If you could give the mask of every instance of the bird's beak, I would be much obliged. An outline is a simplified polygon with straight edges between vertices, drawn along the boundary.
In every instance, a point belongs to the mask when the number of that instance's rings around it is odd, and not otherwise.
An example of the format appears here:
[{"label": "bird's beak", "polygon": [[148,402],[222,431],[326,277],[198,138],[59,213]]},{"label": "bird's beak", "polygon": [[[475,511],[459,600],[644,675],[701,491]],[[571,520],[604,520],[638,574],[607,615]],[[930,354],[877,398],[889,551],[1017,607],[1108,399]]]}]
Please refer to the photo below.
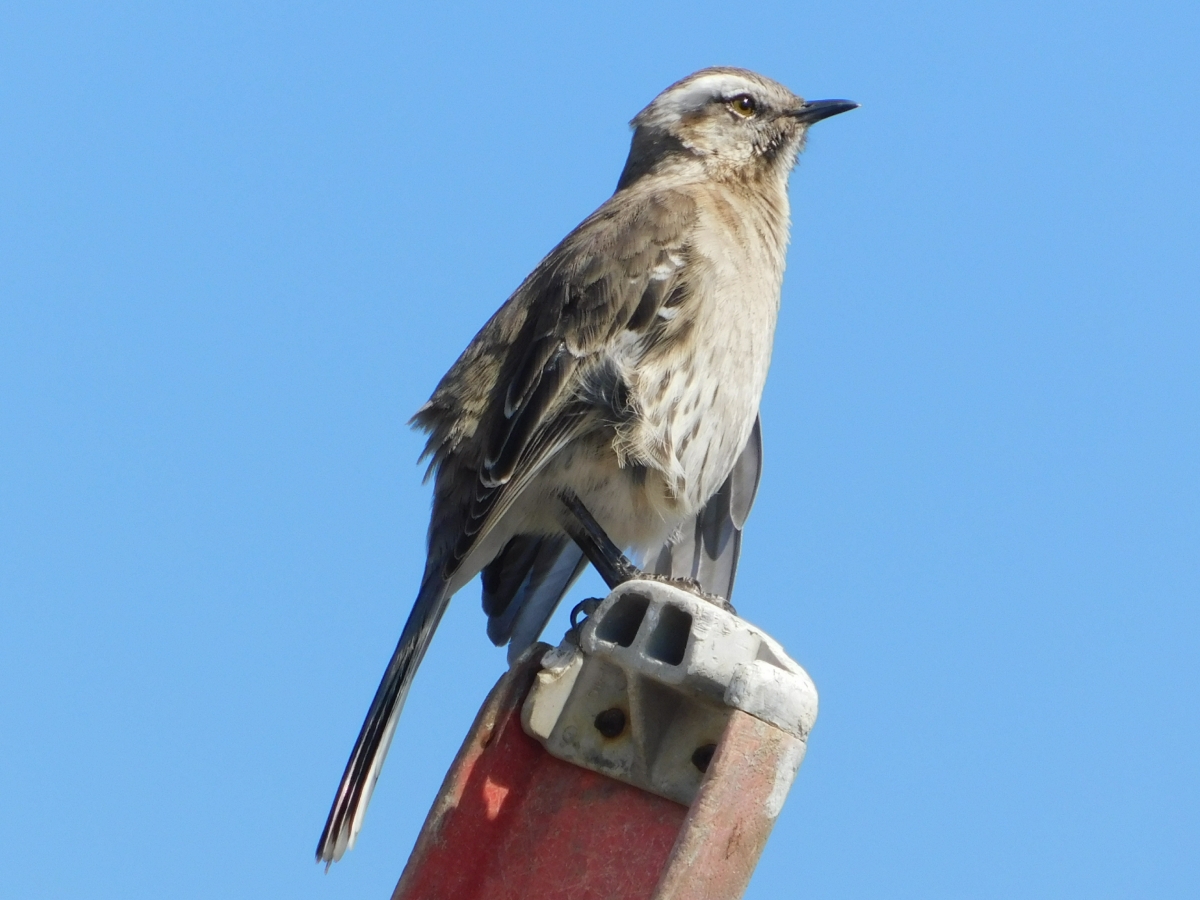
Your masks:
[{"label": "bird's beak", "polygon": [[796,109],[789,112],[799,123],[810,125],[823,119],[858,108],[860,104],[846,100],[835,99],[831,100],[808,101],[803,103]]}]

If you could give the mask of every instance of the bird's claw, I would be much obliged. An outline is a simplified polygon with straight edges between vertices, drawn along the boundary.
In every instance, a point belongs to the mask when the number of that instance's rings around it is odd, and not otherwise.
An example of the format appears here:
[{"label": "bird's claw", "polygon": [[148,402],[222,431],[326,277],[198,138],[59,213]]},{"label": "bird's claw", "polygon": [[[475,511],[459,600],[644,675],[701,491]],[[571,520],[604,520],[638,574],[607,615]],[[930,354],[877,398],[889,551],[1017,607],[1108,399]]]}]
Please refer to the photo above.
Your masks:
[{"label": "bird's claw", "polygon": [[677,587],[702,599],[733,615],[737,615],[736,610],[729,600],[718,595],[706,592],[698,580],[689,576],[668,576],[643,572],[639,577],[643,579],[655,581]]},{"label": "bird's claw", "polygon": [[[576,631],[583,626],[602,602],[600,598],[589,598],[582,601],[572,608],[570,615],[571,630]],[[584,616],[581,621],[580,615]]]}]

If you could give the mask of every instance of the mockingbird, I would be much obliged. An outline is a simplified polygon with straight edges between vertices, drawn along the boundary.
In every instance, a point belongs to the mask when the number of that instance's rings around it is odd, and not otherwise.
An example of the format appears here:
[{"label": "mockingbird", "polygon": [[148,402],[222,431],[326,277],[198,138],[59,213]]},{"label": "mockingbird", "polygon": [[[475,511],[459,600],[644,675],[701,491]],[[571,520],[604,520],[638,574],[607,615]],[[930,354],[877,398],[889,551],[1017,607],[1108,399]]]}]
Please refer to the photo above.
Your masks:
[{"label": "mockingbird", "polygon": [[634,118],[631,150],[613,196],[555,247],[475,337],[412,421],[430,434],[425,453],[435,480],[426,569],[414,605],[355,744],[317,848],[318,861],[335,862],[353,845],[412,679],[451,596],[480,572],[489,637],[497,644],[510,643],[510,658],[536,640],[562,595],[587,564],[580,545],[598,530],[617,548],[630,548],[657,575],[691,577],[706,591],[729,597],[743,528],[762,464],[757,412],[771,354],[789,231],[788,177],[812,123],[858,106],[845,100],[805,101],[771,79],[736,68],[708,68],[671,85]]}]

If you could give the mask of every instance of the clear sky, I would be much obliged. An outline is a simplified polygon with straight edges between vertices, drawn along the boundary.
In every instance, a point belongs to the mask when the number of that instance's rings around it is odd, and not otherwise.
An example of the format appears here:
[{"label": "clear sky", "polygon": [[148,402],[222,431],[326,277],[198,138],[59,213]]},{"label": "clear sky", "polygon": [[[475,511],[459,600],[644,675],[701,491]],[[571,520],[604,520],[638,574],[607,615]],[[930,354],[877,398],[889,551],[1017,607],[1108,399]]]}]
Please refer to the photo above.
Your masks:
[{"label": "clear sky", "polygon": [[373,4],[8,4],[0,15],[0,849],[5,897],[386,898],[461,737],[505,659],[485,638],[476,585],[458,596],[419,675],[357,848],[326,876],[311,857],[339,775],[418,583],[429,495],[415,461],[423,441],[404,425],[475,331],[552,245],[612,191],[628,146],[627,121],[664,86],[706,64],[750,66],[811,98],[850,97],[863,108],[817,125],[791,184],[795,224],[772,371],[763,404],[767,470],[747,535],[736,604],[807,666],[822,694],[808,757],[750,889],[749,897],[1195,897],[1200,889],[1200,262],[1200,7],[1195,3],[839,3]]}]

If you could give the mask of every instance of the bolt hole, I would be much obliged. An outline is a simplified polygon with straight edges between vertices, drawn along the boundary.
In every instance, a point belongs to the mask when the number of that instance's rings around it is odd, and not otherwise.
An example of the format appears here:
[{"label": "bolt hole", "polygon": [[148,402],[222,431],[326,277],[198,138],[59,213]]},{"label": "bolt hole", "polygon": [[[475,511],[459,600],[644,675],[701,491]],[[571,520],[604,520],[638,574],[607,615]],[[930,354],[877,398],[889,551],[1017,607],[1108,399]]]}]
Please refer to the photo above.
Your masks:
[{"label": "bolt hole", "polygon": [[595,727],[603,737],[611,739],[620,736],[625,729],[626,721],[626,716],[624,711],[618,708],[610,708],[599,713],[594,720]]},{"label": "bolt hole", "polygon": [[694,766],[702,773],[706,773],[716,749],[716,744],[706,744],[696,749],[692,755],[691,760]]}]

